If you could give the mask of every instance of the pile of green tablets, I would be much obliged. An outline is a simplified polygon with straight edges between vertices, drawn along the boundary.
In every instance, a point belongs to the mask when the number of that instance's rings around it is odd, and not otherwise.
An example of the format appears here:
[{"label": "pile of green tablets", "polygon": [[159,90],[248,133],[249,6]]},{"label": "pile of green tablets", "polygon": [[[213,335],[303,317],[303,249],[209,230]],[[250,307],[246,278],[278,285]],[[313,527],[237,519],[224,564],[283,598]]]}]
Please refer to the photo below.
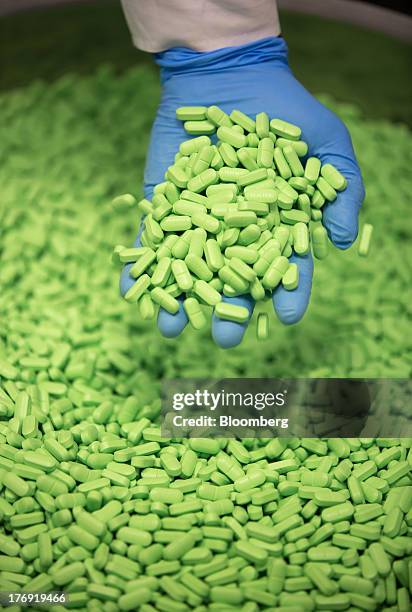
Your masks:
[{"label": "pile of green tablets", "polygon": [[[412,452],[410,439],[179,439],[164,439],[156,422],[161,403],[143,391],[115,402],[78,379],[70,389],[64,382],[42,381],[22,391],[17,368],[4,360],[0,364],[3,387],[0,396],[3,420],[0,426],[0,513],[3,521],[0,536],[0,590],[44,593],[65,590],[69,609],[115,612],[119,610],[222,612],[233,610],[287,612],[331,610],[409,612],[412,564]],[[64,363],[67,358],[62,347],[51,356],[52,362]],[[64,608],[57,603],[49,608],[56,612]]]},{"label": "pile of green tablets", "polygon": [[[322,164],[317,157],[307,157],[308,145],[300,139],[302,131],[299,127],[280,119],[270,119],[263,111],[253,119],[236,109],[229,115],[216,106],[207,107],[181,107],[176,110],[176,117],[183,121],[187,132],[196,136],[181,143],[173,164],[167,169],[164,182],[156,186],[151,202],[145,199],[138,203],[139,210],[146,214],[140,247],[129,249],[119,246],[115,248],[114,259],[124,263],[133,263],[128,273],[135,281],[124,297],[127,301],[138,304],[144,317],[154,316],[154,302],[173,314],[179,310],[178,296],[184,296],[183,306],[190,322],[195,329],[200,329],[208,323],[200,305],[205,304],[214,307],[214,314],[220,318],[241,322],[249,317],[248,308],[221,302],[222,296],[236,296],[248,293],[257,301],[263,300],[281,283],[286,290],[294,290],[299,284],[298,264],[289,262],[291,254],[306,255],[312,247],[315,258],[322,259],[328,255],[328,234],[322,223],[322,207],[336,199],[338,192],[346,189],[346,179],[330,164]],[[133,204],[132,195],[126,194],[113,201],[116,206]],[[363,254],[367,253],[369,240],[364,239],[362,248]],[[209,136],[216,131],[218,140],[214,145]]]},{"label": "pile of green tablets", "polygon": [[[104,68],[90,77],[67,76],[53,83],[34,83],[29,87],[0,95],[2,145],[0,223],[0,591],[63,590],[69,595],[68,609],[95,612],[114,612],[141,604],[141,612],[195,609],[199,612],[331,610],[408,610],[411,585],[411,444],[409,439],[234,440],[162,441],[159,430],[160,380],[183,377],[318,377],[409,377],[411,372],[409,247],[412,237],[409,224],[411,132],[404,126],[365,119],[356,108],[324,99],[345,120],[351,132],[364,175],[367,194],[363,213],[373,220],[376,246],[369,261],[331,248],[327,266],[319,266],[314,280],[313,307],[296,329],[274,323],[275,335],[258,345],[249,331],[241,345],[226,353],[217,348],[206,333],[187,329],[177,343],[170,343],[118,297],[118,280],[106,263],[113,243],[132,241],[137,219],[133,207],[115,216],[108,202],[123,189],[134,190],[137,172],[142,173],[146,147],[158,97],[157,75],[143,66],[118,76]],[[402,432],[402,410],[408,416],[409,407],[392,404],[392,414]],[[388,208],[396,181],[396,207],[388,225]],[[142,148],[129,134],[141,134]],[[11,612],[28,609],[12,605]]]}]

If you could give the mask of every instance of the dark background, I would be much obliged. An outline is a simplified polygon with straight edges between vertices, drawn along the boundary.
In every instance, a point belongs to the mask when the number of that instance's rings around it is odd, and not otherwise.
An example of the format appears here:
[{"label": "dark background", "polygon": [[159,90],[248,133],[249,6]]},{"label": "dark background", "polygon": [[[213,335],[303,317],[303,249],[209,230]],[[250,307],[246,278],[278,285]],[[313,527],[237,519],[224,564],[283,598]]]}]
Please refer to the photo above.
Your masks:
[{"label": "dark background", "polygon": [[[283,34],[288,42],[292,69],[307,88],[315,93],[332,92],[337,100],[356,103],[371,118],[384,118],[412,125],[412,113],[411,46],[381,33],[344,23],[281,10],[280,16]],[[89,74],[102,64],[111,64],[119,74],[131,66],[143,63],[154,67],[151,56],[134,48],[124,19],[119,0],[97,0],[87,4],[75,4],[13,14],[0,18],[0,56],[3,60],[0,75],[0,91],[22,86],[36,79],[51,81],[66,73]],[[410,12],[412,3],[378,0],[373,3]]]},{"label": "dark background", "polygon": [[366,3],[380,6],[396,11],[411,15],[412,13],[412,6],[411,2],[408,2],[400,0],[359,0]]}]

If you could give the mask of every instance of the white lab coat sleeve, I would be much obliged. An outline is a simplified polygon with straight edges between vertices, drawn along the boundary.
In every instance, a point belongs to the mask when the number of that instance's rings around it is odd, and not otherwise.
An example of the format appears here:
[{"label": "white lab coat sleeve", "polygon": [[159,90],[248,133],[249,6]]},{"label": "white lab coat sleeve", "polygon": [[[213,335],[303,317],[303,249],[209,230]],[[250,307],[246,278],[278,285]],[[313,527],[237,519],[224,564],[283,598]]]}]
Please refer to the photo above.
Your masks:
[{"label": "white lab coat sleeve", "polygon": [[280,28],[276,0],[121,0],[134,45],[147,52],[158,52],[175,47],[185,47],[200,51],[208,51],[224,47],[242,45],[262,38],[280,35]]}]

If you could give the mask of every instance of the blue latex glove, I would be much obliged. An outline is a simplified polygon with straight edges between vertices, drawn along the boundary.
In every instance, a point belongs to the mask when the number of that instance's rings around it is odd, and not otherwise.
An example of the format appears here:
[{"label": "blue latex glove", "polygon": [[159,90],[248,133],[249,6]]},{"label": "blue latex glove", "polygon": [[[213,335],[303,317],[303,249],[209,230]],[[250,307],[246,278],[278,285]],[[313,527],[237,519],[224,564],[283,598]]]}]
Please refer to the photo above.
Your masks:
[{"label": "blue latex glove", "polygon": [[[356,238],[358,230],[358,212],[364,197],[364,187],[348,131],[338,117],[315,99],[294,77],[288,65],[287,45],[282,37],[269,37],[238,47],[231,47],[203,53],[183,48],[175,48],[155,55],[156,61],[161,68],[162,98],[153,127],[144,178],[144,196],[150,199],[155,185],[163,181],[166,168],[172,164],[181,141],[188,138],[180,121],[175,118],[176,107],[190,105],[218,105],[228,113],[237,108],[252,117],[264,110],[271,118],[278,117],[302,127],[302,137],[309,145],[309,154],[319,157],[323,163],[330,162],[348,179],[347,189],[338,195],[337,199],[323,208],[323,220],[333,244],[342,249],[348,248]],[[299,266],[300,279],[298,289],[286,292],[281,285],[272,294],[274,308],[280,320],[286,324],[293,324],[301,319],[309,303],[313,270],[312,255],[300,256],[292,255],[291,260]],[[212,332],[215,342],[226,349],[241,342],[247,325],[220,320],[213,317]],[[160,308],[157,325],[164,336],[171,337],[179,336],[188,321],[182,305],[174,316]],[[252,316],[254,303],[250,295],[223,299],[247,307]],[[133,282],[128,273],[130,265],[123,270],[120,284],[122,293],[126,292]],[[139,244],[139,234],[135,244]]]}]

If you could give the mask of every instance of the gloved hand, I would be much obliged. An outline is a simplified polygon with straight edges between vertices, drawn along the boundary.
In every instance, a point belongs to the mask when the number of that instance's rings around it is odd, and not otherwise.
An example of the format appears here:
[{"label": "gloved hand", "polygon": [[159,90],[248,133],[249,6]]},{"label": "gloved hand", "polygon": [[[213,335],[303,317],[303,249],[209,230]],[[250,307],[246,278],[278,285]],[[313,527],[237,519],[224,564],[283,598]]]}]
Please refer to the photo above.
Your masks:
[{"label": "gloved hand", "polygon": [[[338,117],[319,102],[295,79],[288,65],[287,46],[282,37],[271,37],[238,47],[230,47],[204,53],[182,48],[175,48],[155,55],[156,61],[161,66],[162,98],[153,127],[144,177],[144,195],[150,200],[155,185],[163,181],[166,168],[172,164],[180,143],[189,137],[175,116],[176,107],[197,105],[219,105],[227,114],[236,108],[253,117],[263,110],[272,118],[281,118],[302,127],[302,139],[309,144],[309,154],[320,158],[323,163],[331,163],[347,178],[347,189],[337,195],[337,199],[323,208],[323,220],[333,244],[342,249],[348,248],[356,238],[358,230],[358,212],[364,197],[364,187],[348,131]],[[301,319],[309,302],[313,270],[312,255],[298,256],[294,254],[290,259],[299,266],[299,287],[293,291],[285,291],[281,285],[274,290],[272,297],[274,308],[280,320],[285,324],[293,324]],[[213,317],[212,332],[215,342],[226,349],[240,343],[247,325],[226,321]],[[182,304],[178,313],[172,315],[160,308],[157,325],[164,336],[177,337],[188,322]],[[254,301],[249,295],[223,299],[246,307],[252,316]],[[121,292],[125,293],[134,281],[128,274],[130,263],[123,271],[120,284]],[[135,244],[139,244],[140,231]]]}]

